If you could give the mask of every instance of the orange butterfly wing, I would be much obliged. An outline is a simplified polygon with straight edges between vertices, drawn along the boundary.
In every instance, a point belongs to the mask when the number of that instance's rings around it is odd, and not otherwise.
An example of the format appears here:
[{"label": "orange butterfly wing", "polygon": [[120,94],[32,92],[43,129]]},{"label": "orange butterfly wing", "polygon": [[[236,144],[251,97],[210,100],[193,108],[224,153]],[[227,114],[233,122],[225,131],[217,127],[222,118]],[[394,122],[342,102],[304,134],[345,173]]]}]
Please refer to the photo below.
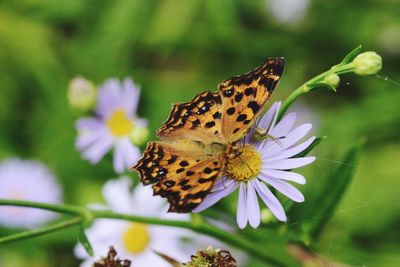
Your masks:
[{"label": "orange butterfly wing", "polygon": [[221,111],[222,115],[222,134],[228,143],[234,143],[243,137],[254,123],[256,119],[261,113],[266,102],[268,101],[281,77],[284,69],[284,62],[283,58],[270,58],[257,68],[245,74],[233,77],[226,80],[219,85],[219,91],[221,95],[223,111]]},{"label": "orange butterfly wing", "polygon": [[154,194],[167,198],[170,204],[169,211],[176,212],[189,212],[199,205],[210,191],[216,180],[222,175],[225,159],[221,156],[210,156],[204,153],[201,146],[195,148],[196,144],[190,144],[188,149],[184,143],[176,145],[160,142],[149,142],[142,158],[132,169],[137,170],[141,176],[141,181],[144,185],[153,184]]}]

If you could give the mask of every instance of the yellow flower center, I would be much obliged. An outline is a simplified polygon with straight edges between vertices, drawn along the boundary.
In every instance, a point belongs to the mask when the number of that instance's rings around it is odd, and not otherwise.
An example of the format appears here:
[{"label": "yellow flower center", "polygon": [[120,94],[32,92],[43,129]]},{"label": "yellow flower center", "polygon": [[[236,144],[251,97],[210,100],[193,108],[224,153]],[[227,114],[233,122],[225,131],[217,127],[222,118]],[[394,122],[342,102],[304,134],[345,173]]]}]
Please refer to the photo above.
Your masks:
[{"label": "yellow flower center", "polygon": [[132,223],[126,230],[123,235],[123,243],[127,251],[133,254],[139,254],[145,251],[148,246],[150,242],[150,236],[149,232],[148,227],[146,224],[136,223]]},{"label": "yellow flower center", "polygon": [[133,128],[134,124],[132,120],[128,118],[124,110],[118,109],[109,117],[107,121],[107,125],[113,134],[118,137],[123,136],[130,134]]},{"label": "yellow flower center", "polygon": [[254,146],[246,145],[246,146],[239,148],[237,152],[238,156],[233,157],[229,159],[227,164],[226,171],[228,178],[238,181],[246,182],[256,177],[260,171],[262,163],[261,156],[256,150],[255,152]]}]

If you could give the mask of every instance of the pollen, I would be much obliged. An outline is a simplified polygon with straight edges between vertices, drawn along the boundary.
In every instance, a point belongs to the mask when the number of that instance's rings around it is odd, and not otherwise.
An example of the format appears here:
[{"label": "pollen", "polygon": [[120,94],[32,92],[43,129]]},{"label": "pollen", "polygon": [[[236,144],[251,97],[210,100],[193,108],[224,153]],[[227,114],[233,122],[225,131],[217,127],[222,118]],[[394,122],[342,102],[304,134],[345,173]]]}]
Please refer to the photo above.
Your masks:
[{"label": "pollen", "polygon": [[129,118],[127,116],[125,111],[120,109],[118,109],[111,115],[107,121],[107,125],[110,130],[115,136],[119,137],[123,136],[128,135],[132,132],[134,125],[133,121]]},{"label": "pollen", "polygon": [[148,227],[146,224],[136,223],[132,223],[126,230],[123,235],[123,243],[127,251],[133,254],[139,254],[145,251],[149,245],[150,241],[150,236],[149,232]]},{"label": "pollen", "polygon": [[234,180],[242,182],[246,182],[253,179],[257,176],[261,169],[262,162],[260,154],[256,150],[255,152],[254,146],[248,145],[238,149],[237,155],[228,160],[226,169],[227,177]]}]

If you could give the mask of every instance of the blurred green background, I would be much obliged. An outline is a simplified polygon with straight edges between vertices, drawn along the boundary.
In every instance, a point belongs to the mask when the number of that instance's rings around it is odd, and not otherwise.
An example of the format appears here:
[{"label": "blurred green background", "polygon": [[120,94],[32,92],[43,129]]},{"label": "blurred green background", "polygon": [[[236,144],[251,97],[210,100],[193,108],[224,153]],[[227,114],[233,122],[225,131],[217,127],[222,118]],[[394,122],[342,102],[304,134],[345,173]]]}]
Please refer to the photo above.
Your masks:
[{"label": "blurred green background", "polygon": [[[83,0],[56,1],[52,0],[2,0],[0,4],[0,158],[15,156],[40,160],[48,165],[58,178],[64,189],[64,202],[81,205],[102,200],[100,188],[107,179],[114,177],[110,161],[106,159],[95,167],[82,160],[74,147],[74,122],[81,115],[67,104],[66,92],[69,80],[79,74],[99,84],[109,77],[131,77],[143,88],[139,116],[148,118],[152,133],[167,116],[173,102],[186,101],[205,89],[214,90],[219,82],[233,75],[245,72],[260,64],[267,56],[285,56],[287,64],[285,74],[272,100],[283,100],[301,83],[339,62],[345,54],[361,43],[366,50],[375,50],[383,57],[384,67],[379,77],[344,76],[336,93],[319,91],[307,95],[294,107],[305,119],[315,124],[314,134],[328,136],[312,154],[319,158],[316,163],[304,170],[309,183],[301,189],[307,198],[304,207],[313,203],[312,188],[324,183],[325,174],[339,166],[342,154],[363,136],[367,137],[356,174],[334,214],[325,214],[330,220],[318,243],[312,245],[315,252],[334,261],[354,266],[400,266],[400,199],[399,195],[400,155],[400,85],[394,81],[400,82],[400,4],[399,0],[271,1],[214,1],[133,0],[105,1]],[[0,257],[5,267],[34,266],[78,266],[71,251],[76,241],[68,231],[0,247]],[[297,221],[319,220],[300,214]],[[0,236],[9,233],[8,229],[0,229]],[[288,228],[295,227],[295,221],[287,224]]]}]

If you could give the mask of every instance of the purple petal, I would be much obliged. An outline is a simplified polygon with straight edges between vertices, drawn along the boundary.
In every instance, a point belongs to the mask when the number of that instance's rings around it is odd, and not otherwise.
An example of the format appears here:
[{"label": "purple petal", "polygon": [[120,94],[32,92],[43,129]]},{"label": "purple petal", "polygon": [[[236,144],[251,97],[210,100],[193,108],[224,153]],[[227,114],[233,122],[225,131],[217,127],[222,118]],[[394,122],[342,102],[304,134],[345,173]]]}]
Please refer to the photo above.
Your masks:
[{"label": "purple petal", "polygon": [[124,165],[123,150],[124,149],[119,146],[116,146],[114,150],[113,165],[114,170],[118,173],[122,173],[124,170]]},{"label": "purple petal", "polygon": [[302,193],[296,188],[287,182],[277,179],[271,179],[264,175],[260,175],[259,178],[269,184],[277,190],[289,198],[296,202],[302,202],[304,201],[304,197]]},{"label": "purple petal", "polygon": [[309,164],[313,162],[316,158],[312,156],[308,156],[310,157],[294,158],[287,159],[272,161],[267,160],[263,163],[263,167],[271,169],[289,170],[292,169],[302,167]]},{"label": "purple petal", "polygon": [[202,211],[212,206],[218,202],[218,201],[232,193],[238,186],[238,183],[234,182],[229,184],[224,188],[218,191],[213,192],[208,195],[199,206],[192,211],[197,213]]},{"label": "purple petal", "polygon": [[144,128],[148,126],[148,121],[147,119],[135,118],[134,119],[134,123],[135,127],[140,127]]},{"label": "purple petal", "polygon": [[94,143],[82,152],[82,156],[93,164],[97,163],[113,146],[114,142],[113,138],[109,136],[105,136],[105,137],[98,141]]},{"label": "purple petal", "polygon": [[122,97],[121,101],[122,101],[126,111],[127,111],[128,116],[132,117],[136,114],[140,96],[140,91],[138,88],[131,79],[126,79],[123,81],[122,90]]},{"label": "purple petal", "polygon": [[240,229],[242,229],[246,227],[248,219],[246,205],[247,201],[246,200],[247,196],[246,195],[246,186],[244,183],[240,183],[239,194],[238,202],[237,215],[237,223]]},{"label": "purple petal", "polygon": [[279,100],[277,103],[276,101],[276,106],[274,108],[276,109],[273,117],[272,123],[270,124],[268,129],[270,130],[271,128],[275,126],[277,119],[279,111],[280,108],[282,103]]},{"label": "purple petal", "polygon": [[96,118],[89,117],[85,117],[80,119],[76,122],[76,129],[79,130],[96,130],[104,127],[104,123],[100,120]]},{"label": "purple petal", "polygon": [[77,149],[82,151],[93,145],[95,145],[95,143],[99,142],[104,139],[109,137],[107,130],[104,126],[103,128],[97,130],[91,131],[86,131],[88,132],[83,131],[79,133],[75,143]]},{"label": "purple petal", "polygon": [[230,186],[230,185],[234,183],[236,184],[236,182],[235,180],[226,178],[226,176],[221,177],[223,178],[217,180],[217,181],[213,187],[211,191],[211,192],[215,192],[226,188]]},{"label": "purple petal", "polygon": [[286,222],[287,218],[285,214],[284,210],[280,202],[279,201],[272,193],[267,187],[265,184],[256,179],[254,184],[257,192],[265,204],[270,210],[274,215],[275,217],[281,221],[282,221]]},{"label": "purple petal", "polygon": [[265,168],[266,169],[262,169],[259,175],[264,175],[267,177],[279,179],[296,182],[296,183],[301,184],[305,184],[306,182],[305,177],[297,173],[285,171],[271,169]]},{"label": "purple petal", "polygon": [[269,134],[275,137],[279,137],[286,136],[292,129],[295,123],[296,119],[296,113],[294,113],[292,112],[283,117],[282,120],[278,122],[278,124],[271,129],[270,128]]},{"label": "purple petal", "polygon": [[315,140],[315,136],[308,139],[308,140],[298,145],[282,151],[274,155],[268,154],[267,154],[263,156],[263,160],[269,161],[273,161],[278,160],[289,158],[296,155],[304,150],[310,145],[311,145],[314,140]]},{"label": "purple petal", "polygon": [[290,132],[281,142],[283,146],[283,148],[287,148],[298,142],[301,139],[307,135],[312,128],[312,125],[308,123],[307,124],[303,124],[297,127]]},{"label": "purple petal", "polygon": [[98,101],[98,103],[96,109],[97,113],[103,117],[103,118],[107,118],[109,116],[115,111],[116,107],[120,106],[123,104],[121,102],[120,85],[119,81],[115,79],[106,80],[99,90]]},{"label": "purple petal", "polygon": [[253,228],[257,228],[260,224],[260,209],[258,201],[256,192],[252,181],[251,181],[247,183],[247,208],[249,223]]},{"label": "purple petal", "polygon": [[118,141],[118,145],[122,151],[123,157],[124,162],[127,169],[136,164],[136,162],[140,159],[141,155],[140,149],[135,146],[131,143],[130,139],[126,137],[127,138],[122,138]]},{"label": "purple petal", "polygon": [[[281,104],[281,102],[275,102],[262,118],[257,121],[255,125],[251,129],[245,138],[245,143],[255,143],[253,142],[252,137],[256,128],[263,128],[268,130],[275,122],[277,115],[277,111],[278,111]],[[256,143],[260,143],[259,141]]]},{"label": "purple petal", "polygon": [[272,123],[278,112],[281,102],[275,102],[263,117],[262,117],[257,126],[265,129],[269,129],[273,124]]}]

